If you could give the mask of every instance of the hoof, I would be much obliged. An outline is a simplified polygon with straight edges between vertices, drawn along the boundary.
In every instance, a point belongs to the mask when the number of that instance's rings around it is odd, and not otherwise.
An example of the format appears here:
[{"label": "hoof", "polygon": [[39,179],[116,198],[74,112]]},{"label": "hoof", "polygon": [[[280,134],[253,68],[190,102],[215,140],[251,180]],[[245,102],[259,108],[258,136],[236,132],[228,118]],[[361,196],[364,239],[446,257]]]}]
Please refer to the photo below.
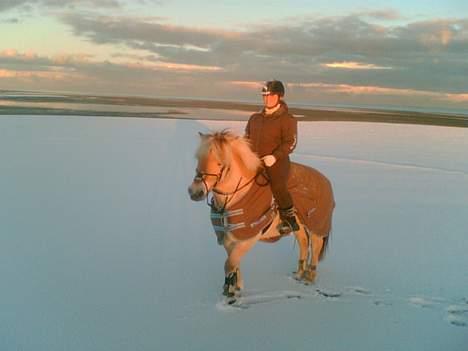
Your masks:
[{"label": "hoof", "polygon": [[229,294],[229,286],[225,284],[223,287],[223,292],[221,293],[225,296],[228,296]]},{"label": "hoof", "polygon": [[230,287],[225,285],[224,287],[223,285],[223,293],[222,291],[223,296],[230,297],[236,297],[240,296],[242,289],[238,287],[236,287],[233,291],[232,286],[230,289]]},{"label": "hoof", "polygon": [[298,267],[296,272],[293,272],[293,275],[294,279],[299,281],[303,280],[305,272],[305,261],[303,260],[299,260],[298,263]]},{"label": "hoof", "polygon": [[293,272],[293,278],[298,281],[302,281],[304,278],[305,271],[303,270],[298,270],[300,271]]},{"label": "hoof", "polygon": [[311,284],[315,282],[317,275],[317,271],[315,270],[306,270],[303,276],[303,280],[306,282]]},{"label": "hoof", "polygon": [[238,270],[237,270],[233,272],[232,272],[227,276],[225,277],[225,281],[223,287],[223,295],[229,297],[234,297],[239,290],[240,290],[238,286]]}]

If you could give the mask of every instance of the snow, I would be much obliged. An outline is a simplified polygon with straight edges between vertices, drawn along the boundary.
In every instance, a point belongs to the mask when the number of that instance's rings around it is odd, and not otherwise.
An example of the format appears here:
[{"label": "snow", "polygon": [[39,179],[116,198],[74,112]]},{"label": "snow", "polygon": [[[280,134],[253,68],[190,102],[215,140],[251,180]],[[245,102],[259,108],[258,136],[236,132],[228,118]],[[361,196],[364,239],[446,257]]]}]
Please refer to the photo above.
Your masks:
[{"label": "snow", "polygon": [[[4,116],[0,118],[0,211],[1,235],[0,350],[322,350],[425,350],[468,350],[468,157],[468,129],[460,128],[341,122],[302,122],[294,160],[310,165],[325,173],[333,183],[337,205],[328,255],[319,267],[318,283],[311,286],[300,285],[289,276],[296,266],[297,248],[289,237],[276,244],[258,244],[242,262],[247,296],[254,302],[246,310],[222,305],[221,290],[225,255],[210,226],[207,205],[190,201],[186,190],[195,172],[194,152],[200,131],[229,127],[241,133],[245,122],[121,118]],[[296,299],[281,298],[289,294],[302,296]]]}]

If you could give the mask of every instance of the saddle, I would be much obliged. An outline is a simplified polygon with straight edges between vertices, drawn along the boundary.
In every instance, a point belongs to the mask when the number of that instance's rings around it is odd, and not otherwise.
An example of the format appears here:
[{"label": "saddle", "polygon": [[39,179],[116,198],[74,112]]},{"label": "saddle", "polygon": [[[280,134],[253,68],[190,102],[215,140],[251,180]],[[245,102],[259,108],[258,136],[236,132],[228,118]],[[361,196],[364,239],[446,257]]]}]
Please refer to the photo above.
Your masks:
[{"label": "saddle", "polygon": [[[330,181],[322,174],[313,168],[300,164],[292,162],[289,173],[288,186],[299,219],[309,232],[313,232],[319,236],[327,237],[331,229],[332,215],[335,204]],[[218,210],[212,206],[210,218],[214,229],[217,235],[223,235],[231,232],[237,239],[242,240],[248,239],[267,229],[277,214],[277,208],[269,184],[260,184],[255,181],[248,192],[241,200],[228,210]]]}]

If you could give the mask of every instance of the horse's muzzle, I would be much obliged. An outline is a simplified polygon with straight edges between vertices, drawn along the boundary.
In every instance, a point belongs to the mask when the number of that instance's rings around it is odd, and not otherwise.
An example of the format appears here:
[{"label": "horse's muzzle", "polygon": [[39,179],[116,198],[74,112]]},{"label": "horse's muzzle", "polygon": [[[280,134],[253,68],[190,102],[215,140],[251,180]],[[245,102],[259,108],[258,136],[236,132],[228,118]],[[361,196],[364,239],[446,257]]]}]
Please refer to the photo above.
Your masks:
[{"label": "horse's muzzle", "polygon": [[203,187],[201,187],[197,186],[193,184],[188,188],[188,192],[190,196],[191,200],[196,201],[200,201],[205,199],[206,197],[205,191],[204,191]]}]

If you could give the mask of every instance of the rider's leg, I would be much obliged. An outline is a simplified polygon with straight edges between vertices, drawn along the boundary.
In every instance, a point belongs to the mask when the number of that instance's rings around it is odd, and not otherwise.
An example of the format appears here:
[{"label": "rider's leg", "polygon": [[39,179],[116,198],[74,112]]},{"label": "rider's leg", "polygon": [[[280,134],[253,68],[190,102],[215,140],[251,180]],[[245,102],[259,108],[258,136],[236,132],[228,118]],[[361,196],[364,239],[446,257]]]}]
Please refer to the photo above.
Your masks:
[{"label": "rider's leg", "polygon": [[287,157],[278,160],[273,166],[266,169],[270,179],[270,183],[273,195],[278,205],[281,221],[278,227],[278,231],[283,235],[293,231],[299,230],[299,226],[296,220],[292,198],[288,190],[287,186],[290,164],[289,157]]}]

